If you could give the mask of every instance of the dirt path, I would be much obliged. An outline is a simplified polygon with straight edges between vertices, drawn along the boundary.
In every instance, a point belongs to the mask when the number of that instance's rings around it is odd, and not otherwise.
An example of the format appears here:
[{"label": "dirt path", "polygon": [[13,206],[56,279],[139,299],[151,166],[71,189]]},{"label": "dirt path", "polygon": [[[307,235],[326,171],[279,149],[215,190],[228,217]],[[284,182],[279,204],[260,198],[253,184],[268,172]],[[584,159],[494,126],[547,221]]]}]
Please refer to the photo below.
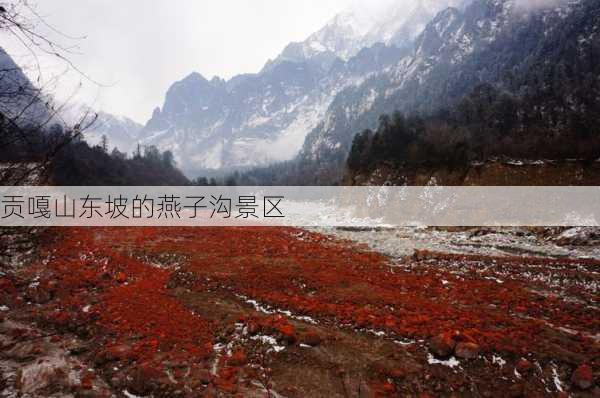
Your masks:
[{"label": "dirt path", "polygon": [[[592,372],[600,367],[599,261],[589,260],[507,257],[420,252],[400,263],[352,243],[316,233],[287,228],[219,229],[152,228],[134,229],[71,228],[46,230],[40,238],[37,260],[10,275],[1,276],[0,363],[0,396],[14,396],[25,391],[33,396],[63,396],[74,393],[83,396],[283,396],[290,397],[461,396],[525,396],[594,396],[600,393]],[[50,365],[28,372],[22,371],[42,357],[48,357]]]}]

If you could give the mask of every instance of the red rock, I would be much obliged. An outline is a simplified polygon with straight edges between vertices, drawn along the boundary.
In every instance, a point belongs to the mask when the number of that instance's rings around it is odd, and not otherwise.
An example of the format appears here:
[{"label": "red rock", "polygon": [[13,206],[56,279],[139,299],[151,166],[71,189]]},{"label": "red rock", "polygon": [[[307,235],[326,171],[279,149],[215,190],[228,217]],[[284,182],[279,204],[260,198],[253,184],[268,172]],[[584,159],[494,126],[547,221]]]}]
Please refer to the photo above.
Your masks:
[{"label": "red rock", "polygon": [[571,378],[571,382],[580,389],[586,390],[592,387],[593,383],[593,372],[591,367],[587,364],[583,364],[576,369]]},{"label": "red rock", "polygon": [[383,389],[385,392],[392,393],[396,391],[396,389],[395,385],[389,382],[385,382],[383,385]]},{"label": "red rock", "polygon": [[455,340],[451,338],[448,334],[440,334],[430,339],[429,344],[429,348],[432,353],[436,356],[442,358],[446,358],[452,355],[456,346]]},{"label": "red rock", "polygon": [[123,344],[119,345],[115,345],[108,348],[108,352],[114,357],[118,359],[122,359],[127,357],[128,356],[132,353],[132,349],[130,346]]},{"label": "red rock", "polygon": [[279,326],[278,329],[280,333],[280,338],[281,340],[289,345],[293,345],[296,341],[295,330],[293,326],[289,324],[286,324]]},{"label": "red rock", "polygon": [[120,272],[116,274],[115,280],[119,283],[125,283],[127,280],[127,276],[125,273],[121,272]]},{"label": "red rock", "polygon": [[475,359],[479,357],[480,348],[478,344],[467,342],[461,342],[456,345],[455,352],[456,357],[464,359]]},{"label": "red rock", "polygon": [[516,366],[516,370],[521,374],[525,374],[528,373],[532,370],[532,366],[531,362],[524,358],[522,358],[517,362]]},{"label": "red rock", "polygon": [[81,379],[81,385],[83,389],[90,390],[93,388],[93,382],[96,378],[95,374],[94,374],[90,372],[86,372]]}]

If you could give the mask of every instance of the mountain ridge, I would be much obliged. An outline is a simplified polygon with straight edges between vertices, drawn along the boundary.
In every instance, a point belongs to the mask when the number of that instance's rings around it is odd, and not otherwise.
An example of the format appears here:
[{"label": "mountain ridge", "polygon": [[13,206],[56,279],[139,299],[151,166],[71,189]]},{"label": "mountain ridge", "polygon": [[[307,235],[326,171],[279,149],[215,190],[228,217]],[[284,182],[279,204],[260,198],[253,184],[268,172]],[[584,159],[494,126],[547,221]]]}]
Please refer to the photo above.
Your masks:
[{"label": "mountain ridge", "polygon": [[[545,122],[536,125],[551,134],[557,134],[566,123],[578,123],[593,132],[594,110],[598,110],[600,91],[598,78],[600,72],[593,61],[599,54],[597,35],[600,28],[599,0],[564,1],[558,6],[524,9],[514,0],[477,0],[463,9],[449,8],[439,13],[393,65],[373,74],[356,86],[348,87],[336,96],[322,121],[307,137],[301,153],[293,163],[250,171],[241,180],[247,184],[282,184],[292,180],[294,185],[338,183],[342,180],[347,155],[355,136],[364,130],[377,128],[380,116],[398,111],[408,115],[427,117],[438,112],[457,112],[459,106],[471,108],[470,112],[480,112],[469,96],[485,99],[488,91],[496,94],[500,103],[493,106],[521,107],[519,100],[531,104],[529,118],[538,118]],[[510,110],[502,120],[494,120],[495,124],[511,123]],[[477,86],[487,83],[491,90],[477,91]],[[520,123],[527,123],[527,114],[519,117]],[[528,138],[523,131],[521,141],[526,142]]]},{"label": "mountain ridge", "polygon": [[[176,83],[168,90],[163,107],[158,109],[142,131],[139,142],[173,152],[178,162],[189,175],[208,169],[242,169],[293,159],[300,151],[308,134],[318,125],[335,96],[344,89],[359,84],[375,71],[375,66],[370,65],[369,52],[390,59],[407,48],[414,35],[433,13],[449,4],[463,4],[457,0],[423,0],[416,2],[413,10],[406,11],[406,5],[399,2],[392,3],[393,12],[387,13],[385,23],[380,24],[375,34],[373,26],[355,29],[355,15],[340,13],[321,29],[308,37],[304,42],[289,44],[278,57],[267,62],[259,73],[236,76],[227,81],[217,78],[210,81],[199,75],[192,74]],[[404,20],[395,21],[393,17],[405,11]],[[382,49],[381,44],[387,45],[389,49]],[[385,61],[376,65],[385,67]]]}]

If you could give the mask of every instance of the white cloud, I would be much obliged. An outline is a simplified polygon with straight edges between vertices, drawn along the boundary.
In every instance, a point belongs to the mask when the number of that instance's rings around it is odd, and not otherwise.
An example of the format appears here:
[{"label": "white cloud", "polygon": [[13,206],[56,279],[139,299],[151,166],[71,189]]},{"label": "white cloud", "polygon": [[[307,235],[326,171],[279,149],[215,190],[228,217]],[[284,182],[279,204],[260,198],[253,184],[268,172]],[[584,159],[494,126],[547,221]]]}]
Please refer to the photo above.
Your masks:
[{"label": "white cloud", "polygon": [[[81,70],[108,87],[97,87],[71,71],[59,83],[59,96],[66,97],[76,90],[79,82],[83,83],[78,98],[110,112],[129,116],[141,122],[148,119],[154,107],[162,105],[165,92],[174,81],[184,77],[195,70],[209,78],[215,75],[227,78],[240,73],[257,72],[269,58],[276,56],[288,42],[302,40],[320,27],[335,14],[349,5],[354,0],[223,0],[217,1],[183,0],[174,1],[160,0],[52,0],[38,3],[38,10],[49,23],[70,36],[87,36],[84,40],[74,42],[59,36],[54,36],[58,41],[78,44],[81,55],[73,54],[69,57]],[[2,38],[3,45],[21,65],[33,65],[30,54],[9,38]],[[45,67],[44,78],[61,73],[67,66],[49,56],[43,56],[39,59]],[[30,75],[37,80],[36,70],[30,70]]]}]

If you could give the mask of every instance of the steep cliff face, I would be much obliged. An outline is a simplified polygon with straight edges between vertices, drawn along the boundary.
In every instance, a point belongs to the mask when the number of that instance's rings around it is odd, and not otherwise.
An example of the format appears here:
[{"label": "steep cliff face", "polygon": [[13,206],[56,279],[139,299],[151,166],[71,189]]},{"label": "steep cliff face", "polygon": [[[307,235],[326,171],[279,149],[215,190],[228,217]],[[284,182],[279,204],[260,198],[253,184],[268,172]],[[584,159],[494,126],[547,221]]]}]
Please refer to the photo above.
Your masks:
[{"label": "steep cliff face", "polygon": [[244,167],[292,158],[302,145],[305,132],[313,127],[314,120],[319,118],[328,101],[327,95],[321,93],[323,74],[306,63],[283,62],[258,75],[248,76],[227,82],[215,78],[210,81],[195,73],[172,86],[168,93],[162,109],[157,109],[140,136],[142,144],[150,144],[173,151],[181,165],[188,171],[196,169],[215,169]]}]

